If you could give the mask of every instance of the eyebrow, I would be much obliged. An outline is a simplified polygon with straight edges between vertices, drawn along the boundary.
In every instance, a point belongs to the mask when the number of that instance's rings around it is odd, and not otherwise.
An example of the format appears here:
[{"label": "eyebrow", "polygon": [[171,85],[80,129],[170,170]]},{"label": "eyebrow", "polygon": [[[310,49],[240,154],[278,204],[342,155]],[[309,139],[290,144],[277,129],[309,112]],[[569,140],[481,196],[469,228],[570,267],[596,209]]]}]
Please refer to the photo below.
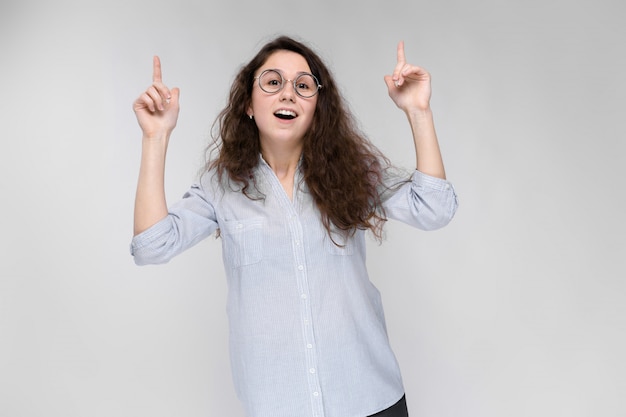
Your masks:
[{"label": "eyebrow", "polygon": [[[272,70],[277,72],[281,74],[282,76],[286,78],[283,71],[277,68],[268,68],[261,70],[261,72],[259,74],[263,72],[268,70]],[[296,77],[302,75],[314,75],[310,72],[306,71],[300,71],[296,73]]]}]

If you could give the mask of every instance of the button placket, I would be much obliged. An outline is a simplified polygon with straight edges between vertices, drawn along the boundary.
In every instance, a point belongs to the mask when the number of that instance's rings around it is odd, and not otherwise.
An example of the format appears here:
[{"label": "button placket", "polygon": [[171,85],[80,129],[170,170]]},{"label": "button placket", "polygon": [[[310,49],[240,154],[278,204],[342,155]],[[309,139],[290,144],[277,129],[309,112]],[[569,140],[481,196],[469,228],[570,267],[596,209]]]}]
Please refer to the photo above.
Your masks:
[{"label": "button placket", "polygon": [[320,417],[324,416],[320,383],[317,368],[317,363],[311,304],[311,298],[308,283],[308,278],[305,259],[306,259],[304,248],[302,241],[302,226],[299,220],[298,216],[290,215],[288,219],[292,236],[294,259],[296,267],[296,277],[301,305],[300,312],[304,344],[303,349],[306,361],[306,368],[302,371],[306,372],[311,398],[311,403],[314,416]]},{"label": "button placket", "polygon": [[[270,175],[273,187],[281,198],[281,204],[287,213],[286,218],[291,237],[298,294],[301,300],[300,309],[301,325],[304,338],[303,352],[305,356],[306,366],[302,371],[306,376],[309,388],[313,417],[324,417],[321,388],[318,375],[312,312],[310,303],[311,295],[309,291],[305,247],[302,226],[298,212],[298,207],[302,206],[302,196],[294,185],[293,202],[289,200],[278,180],[267,166],[267,171]],[[300,179],[297,173],[295,179],[297,183]]]}]

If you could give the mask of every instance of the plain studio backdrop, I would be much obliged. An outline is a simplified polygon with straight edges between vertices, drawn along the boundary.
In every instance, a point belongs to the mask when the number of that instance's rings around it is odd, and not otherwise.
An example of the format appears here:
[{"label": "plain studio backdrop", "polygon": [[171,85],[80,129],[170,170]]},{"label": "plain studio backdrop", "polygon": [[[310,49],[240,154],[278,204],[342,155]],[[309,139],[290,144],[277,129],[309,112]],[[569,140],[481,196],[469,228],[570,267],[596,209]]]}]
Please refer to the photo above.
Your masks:
[{"label": "plain studio backdrop", "polygon": [[140,132],[130,104],[151,82],[153,54],[161,56],[165,83],[181,88],[181,114],[168,154],[166,188],[169,203],[180,198],[201,168],[212,122],[225,103],[229,85],[241,65],[250,59],[262,44],[277,34],[289,34],[312,45],[327,60],[363,130],[398,166],[413,167],[413,147],[406,119],[389,98],[382,77],[394,70],[397,41],[404,39],[408,61],[428,68],[434,78],[432,105],[448,176],[459,194],[460,208],[451,225],[439,231],[423,232],[390,221],[385,242],[379,246],[370,238],[368,260],[372,280],[382,292],[391,342],[401,365],[411,416],[625,416],[626,404],[625,163],[626,31],[624,5],[617,1],[341,1],[41,1],[3,0],[0,9],[0,110],[2,141],[0,152],[0,415],[8,417],[201,416],[244,416],[232,386],[227,348],[226,286],[219,241],[211,237],[164,266],[136,267],[129,253],[134,195],[140,157]]}]

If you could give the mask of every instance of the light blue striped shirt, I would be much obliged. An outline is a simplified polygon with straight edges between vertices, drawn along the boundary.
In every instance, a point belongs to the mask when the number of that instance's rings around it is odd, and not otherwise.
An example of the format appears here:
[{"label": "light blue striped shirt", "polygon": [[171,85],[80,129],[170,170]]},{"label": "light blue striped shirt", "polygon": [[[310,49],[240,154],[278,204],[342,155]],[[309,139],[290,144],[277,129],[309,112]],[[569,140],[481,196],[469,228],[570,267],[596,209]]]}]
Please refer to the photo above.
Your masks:
[{"label": "light blue striped shirt", "polygon": [[[261,159],[255,173],[257,188],[265,197],[254,201],[232,187],[219,185],[213,171],[205,173],[198,184],[192,186],[181,201],[170,207],[168,217],[132,239],[131,250],[137,265],[163,263],[215,232],[219,227],[223,248],[223,258],[228,284],[227,314],[229,318],[231,367],[236,391],[250,417],[365,417],[391,406],[401,398],[404,392],[399,368],[388,340],[380,294],[369,279],[366,268],[364,230],[346,240],[334,235],[345,246],[337,247],[329,238],[322,224],[319,213],[298,171],[291,201],[271,168]],[[389,175],[385,181],[395,189],[382,194],[387,217],[427,230],[443,227],[452,219],[457,207],[456,195],[450,183],[416,171],[404,177]]]}]

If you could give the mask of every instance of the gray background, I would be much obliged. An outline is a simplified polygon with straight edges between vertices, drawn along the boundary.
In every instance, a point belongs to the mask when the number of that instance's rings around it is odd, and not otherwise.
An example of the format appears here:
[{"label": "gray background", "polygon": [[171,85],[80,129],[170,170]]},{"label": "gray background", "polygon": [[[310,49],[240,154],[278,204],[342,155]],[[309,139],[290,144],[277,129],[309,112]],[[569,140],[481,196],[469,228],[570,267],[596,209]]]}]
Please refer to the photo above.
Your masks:
[{"label": "gray background", "polygon": [[458,191],[461,207],[449,227],[429,234],[390,222],[383,246],[370,242],[369,262],[372,278],[383,294],[390,337],[402,367],[411,416],[626,416],[626,337],[624,125],[626,15],[620,1],[371,1],[279,1],[2,1],[0,8],[0,111],[2,139],[0,154],[0,257],[0,416],[187,416],[243,416],[233,391],[228,362],[224,280],[220,243],[211,237],[165,266],[136,268],[129,254],[134,193],[140,157],[140,134],[130,103],[151,83],[151,56],[161,55],[165,82],[181,88],[181,113],[168,156],[167,192],[170,203],[179,198],[196,176],[213,119],[225,103],[227,89],[239,66],[273,35],[283,33],[305,39],[326,58],[364,130],[397,164],[411,167],[413,150],[407,122],[388,97],[382,78],[394,68],[396,41],[405,39],[408,61],[426,67],[433,75],[433,108],[448,175]]}]

